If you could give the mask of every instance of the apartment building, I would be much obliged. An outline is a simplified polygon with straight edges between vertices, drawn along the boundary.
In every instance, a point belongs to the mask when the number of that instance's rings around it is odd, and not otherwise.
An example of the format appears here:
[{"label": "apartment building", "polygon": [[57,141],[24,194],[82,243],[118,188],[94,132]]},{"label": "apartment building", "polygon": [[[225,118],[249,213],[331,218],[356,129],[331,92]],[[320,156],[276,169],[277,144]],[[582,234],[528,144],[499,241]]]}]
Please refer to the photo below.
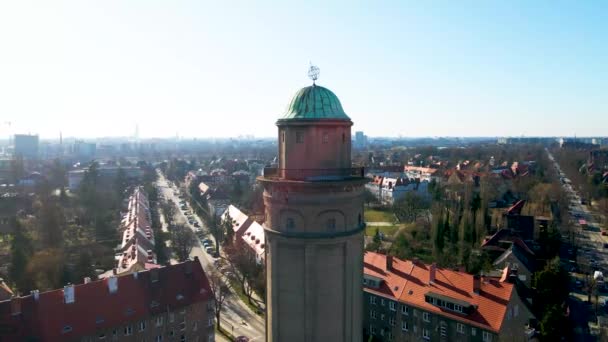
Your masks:
[{"label": "apartment building", "polygon": [[484,278],[465,273],[418,262],[400,260],[393,257],[366,251],[364,258],[364,331],[366,339],[371,335],[374,341],[481,341],[485,342],[498,341],[528,341],[533,332],[526,327],[533,316],[519,297],[507,269],[501,278]]},{"label": "apartment building", "polygon": [[41,293],[34,291],[29,295],[0,301],[0,341],[155,341],[194,341],[207,342],[214,341],[213,295],[207,278],[198,259],[196,258],[182,263],[121,276],[112,276],[103,280],[93,281],[86,279],[83,284],[67,285],[64,288]]}]

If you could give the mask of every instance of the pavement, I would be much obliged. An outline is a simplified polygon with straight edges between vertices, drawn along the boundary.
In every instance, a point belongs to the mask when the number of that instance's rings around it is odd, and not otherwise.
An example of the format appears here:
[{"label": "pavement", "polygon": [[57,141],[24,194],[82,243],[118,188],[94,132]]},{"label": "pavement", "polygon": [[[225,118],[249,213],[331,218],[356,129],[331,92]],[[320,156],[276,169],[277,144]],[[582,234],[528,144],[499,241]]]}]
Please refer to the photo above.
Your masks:
[{"label": "pavement", "polygon": [[[265,341],[265,324],[264,319],[255,313],[244,303],[240,299],[237,294],[233,293],[226,298],[222,309],[221,318],[221,326],[233,334],[233,336],[246,336],[252,341]],[[159,170],[158,175],[157,187],[164,198],[171,200],[177,205],[175,222],[183,224],[195,230],[194,226],[189,224],[186,216],[179,206],[180,199],[175,193],[179,193],[179,189],[169,182]],[[218,259],[205,252],[202,243],[197,234],[197,244],[192,250],[190,257],[197,256],[205,272],[208,273],[215,268],[213,262]],[[196,214],[192,214],[195,219],[203,229],[205,224]],[[216,334],[217,341],[222,341],[223,336]],[[189,213],[193,212],[188,204],[186,203]],[[212,236],[207,236],[208,239],[214,240]]]}]

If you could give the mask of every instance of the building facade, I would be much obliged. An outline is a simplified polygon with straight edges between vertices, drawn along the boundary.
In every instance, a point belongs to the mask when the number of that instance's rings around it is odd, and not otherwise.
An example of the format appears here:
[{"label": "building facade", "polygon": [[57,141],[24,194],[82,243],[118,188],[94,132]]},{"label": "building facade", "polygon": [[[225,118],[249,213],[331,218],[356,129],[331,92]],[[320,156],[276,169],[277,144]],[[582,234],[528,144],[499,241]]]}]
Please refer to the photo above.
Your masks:
[{"label": "building facade", "polygon": [[28,159],[34,159],[38,158],[39,148],[39,139],[38,135],[15,134],[14,139],[14,152],[15,156],[19,156]]},{"label": "building facade", "polygon": [[0,341],[98,341],[102,340],[119,341],[188,341],[211,342],[215,339],[214,329],[213,296],[208,280],[197,258],[182,263],[122,276],[93,281],[86,279],[84,283],[76,285],[66,285],[64,288],[41,293],[34,291],[29,295],[0,302]]},{"label": "building facade", "polygon": [[514,285],[509,282],[509,273],[505,273],[502,278],[481,278],[462,272],[439,268],[434,265],[427,265],[417,262],[405,261],[377,253],[365,252],[364,297],[364,328],[367,339],[371,335],[373,341],[475,341],[485,342],[498,341],[528,341],[533,332],[525,327],[533,317],[528,308],[518,295]]},{"label": "building facade", "polygon": [[362,341],[362,308],[363,214],[363,191],[366,180],[362,168],[353,168],[351,164],[351,120],[344,112],[338,99],[330,90],[313,84],[300,90],[293,98],[284,116],[277,121],[279,153],[277,168],[266,168],[263,175],[257,179],[264,185],[265,223],[265,251],[267,282],[267,300],[266,333],[268,342],[289,341]]}]

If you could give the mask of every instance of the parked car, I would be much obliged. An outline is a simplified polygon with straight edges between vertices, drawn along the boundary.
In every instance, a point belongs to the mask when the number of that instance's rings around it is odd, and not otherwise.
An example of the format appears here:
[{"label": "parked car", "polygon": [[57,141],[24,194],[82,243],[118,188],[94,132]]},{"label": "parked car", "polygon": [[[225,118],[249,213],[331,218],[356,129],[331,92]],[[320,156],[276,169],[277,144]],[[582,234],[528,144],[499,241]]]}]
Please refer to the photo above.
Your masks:
[{"label": "parked car", "polygon": [[215,248],[211,247],[206,247],[205,251],[209,254],[213,254],[215,252]]},{"label": "parked car", "polygon": [[[196,228],[200,227],[200,223],[199,225],[198,221],[195,221],[193,225],[195,226],[193,227],[198,227]],[[200,231],[200,229],[196,230],[199,231]]]}]

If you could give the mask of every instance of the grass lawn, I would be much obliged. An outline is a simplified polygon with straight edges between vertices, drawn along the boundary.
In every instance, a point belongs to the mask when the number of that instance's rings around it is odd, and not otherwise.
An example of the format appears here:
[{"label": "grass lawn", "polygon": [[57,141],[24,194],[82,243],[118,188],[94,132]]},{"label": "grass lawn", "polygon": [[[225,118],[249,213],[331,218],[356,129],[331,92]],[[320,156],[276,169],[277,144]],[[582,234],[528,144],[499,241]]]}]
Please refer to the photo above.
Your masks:
[{"label": "grass lawn", "polygon": [[377,228],[380,232],[381,232],[386,236],[391,236],[397,231],[399,227],[395,225],[385,226],[370,226],[368,225],[365,230],[366,237],[367,236],[373,236],[375,233]]},{"label": "grass lawn", "polygon": [[389,222],[391,223],[395,221],[394,216],[390,211],[384,211],[373,209],[365,209],[364,215],[367,222]]}]

